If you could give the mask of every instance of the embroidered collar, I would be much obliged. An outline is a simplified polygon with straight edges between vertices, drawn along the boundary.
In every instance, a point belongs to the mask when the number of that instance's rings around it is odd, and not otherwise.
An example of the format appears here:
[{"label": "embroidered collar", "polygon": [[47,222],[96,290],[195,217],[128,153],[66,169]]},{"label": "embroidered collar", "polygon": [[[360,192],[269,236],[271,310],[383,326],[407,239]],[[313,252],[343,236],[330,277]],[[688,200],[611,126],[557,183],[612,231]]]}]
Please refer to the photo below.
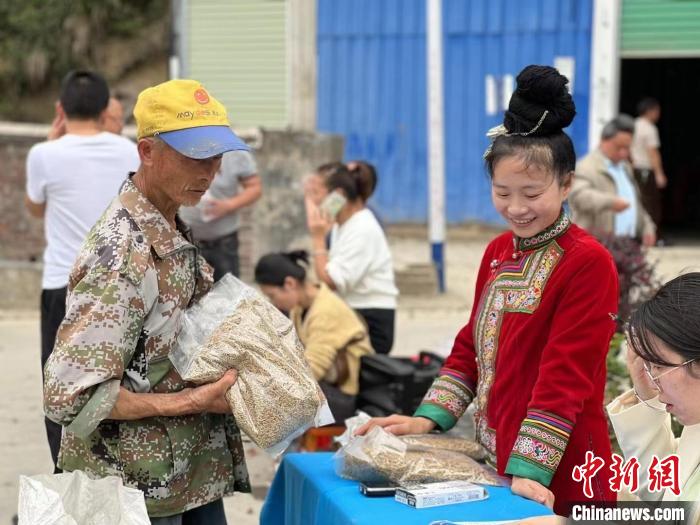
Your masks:
[{"label": "embroidered collar", "polygon": [[133,182],[130,175],[120,189],[120,201],[127,210],[159,257],[163,259],[184,248],[194,248],[188,237],[187,227],[176,217],[177,229],[173,228],[159,211],[140,191]]},{"label": "embroidered collar", "polygon": [[516,236],[513,237],[514,249],[519,252],[537,249],[545,245],[564,234],[570,228],[571,221],[563,209],[556,221],[550,226],[543,231],[536,235],[528,238],[520,238]]}]

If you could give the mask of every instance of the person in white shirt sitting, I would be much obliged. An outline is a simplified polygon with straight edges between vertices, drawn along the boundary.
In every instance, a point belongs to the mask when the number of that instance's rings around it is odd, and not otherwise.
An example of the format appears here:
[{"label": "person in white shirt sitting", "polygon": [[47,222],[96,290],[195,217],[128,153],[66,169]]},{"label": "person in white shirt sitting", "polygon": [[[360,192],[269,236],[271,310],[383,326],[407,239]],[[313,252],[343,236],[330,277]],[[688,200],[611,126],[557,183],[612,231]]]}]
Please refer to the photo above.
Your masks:
[{"label": "person in white shirt sitting", "polygon": [[[324,182],[327,195],[319,207],[308,194],[306,200],[308,228],[312,238],[314,268],[319,279],[341,296],[367,323],[372,346],[377,353],[388,354],[393,346],[396,302],[398,292],[395,283],[392,258],[385,235],[375,216],[366,206],[366,202],[376,187],[376,178],[366,177],[360,169],[351,169],[338,162],[332,170],[324,172]],[[330,230],[330,250],[327,249],[326,237]]]}]

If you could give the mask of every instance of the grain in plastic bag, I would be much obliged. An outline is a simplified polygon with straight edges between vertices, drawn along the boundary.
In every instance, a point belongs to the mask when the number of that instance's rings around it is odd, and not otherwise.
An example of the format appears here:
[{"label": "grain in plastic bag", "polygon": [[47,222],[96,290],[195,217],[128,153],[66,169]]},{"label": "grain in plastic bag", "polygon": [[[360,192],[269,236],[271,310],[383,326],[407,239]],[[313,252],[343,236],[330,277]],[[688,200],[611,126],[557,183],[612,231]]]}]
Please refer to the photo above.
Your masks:
[{"label": "grain in plastic bag", "polygon": [[479,443],[459,437],[441,433],[439,434],[417,434],[400,436],[399,439],[411,447],[431,448],[462,453],[477,461],[483,461],[486,457],[486,451]]},{"label": "grain in plastic bag", "polygon": [[501,486],[505,481],[491,468],[480,464],[465,453],[420,445],[413,445],[405,442],[415,440],[415,436],[396,437],[380,427],[374,427],[364,436],[357,436],[335,454],[336,472],[342,477],[364,482],[373,481],[389,481],[400,484],[463,480],[480,484]]},{"label": "grain in plastic bag", "polygon": [[229,369],[238,369],[238,379],[226,395],[238,425],[257,445],[273,455],[278,455],[297,437],[311,427],[329,424],[334,421],[325,398],[306,361],[303,348],[290,321],[256,291],[231,275],[225,275],[204,298],[184,313],[178,343],[169,356],[183,379],[199,384],[210,383],[217,380]]}]

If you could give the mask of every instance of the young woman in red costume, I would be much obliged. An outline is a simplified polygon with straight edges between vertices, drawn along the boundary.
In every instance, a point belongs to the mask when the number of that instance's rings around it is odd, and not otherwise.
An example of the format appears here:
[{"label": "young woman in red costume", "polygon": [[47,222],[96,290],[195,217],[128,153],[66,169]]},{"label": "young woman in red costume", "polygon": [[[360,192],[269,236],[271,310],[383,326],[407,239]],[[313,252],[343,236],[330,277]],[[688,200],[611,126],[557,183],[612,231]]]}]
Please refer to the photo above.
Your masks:
[{"label": "young woman in red costume", "polygon": [[451,429],[471,403],[475,403],[476,438],[486,449],[489,460],[501,474],[512,476],[512,492],[552,506],[558,515],[570,515],[572,502],[587,501],[582,484],[571,477],[575,466],[585,464],[587,450],[606,461],[604,466],[592,480],[593,499],[602,502],[616,499],[609,486],[611,450],[603,407],[606,378],[606,357],[617,311],[618,277],[610,253],[591,236],[571,222],[563,208],[574,176],[575,156],[572,140],[561,130],[572,122],[576,108],[566,87],[567,79],[549,66],[528,66],[517,76],[517,85],[502,125],[488,132],[493,141],[484,156],[491,180],[493,204],[512,230],[494,239],[486,249],[479,270],[472,313],[467,325],[458,333],[451,354],[413,417],[398,415],[371,420],[358,434],[377,424],[398,435]]}]

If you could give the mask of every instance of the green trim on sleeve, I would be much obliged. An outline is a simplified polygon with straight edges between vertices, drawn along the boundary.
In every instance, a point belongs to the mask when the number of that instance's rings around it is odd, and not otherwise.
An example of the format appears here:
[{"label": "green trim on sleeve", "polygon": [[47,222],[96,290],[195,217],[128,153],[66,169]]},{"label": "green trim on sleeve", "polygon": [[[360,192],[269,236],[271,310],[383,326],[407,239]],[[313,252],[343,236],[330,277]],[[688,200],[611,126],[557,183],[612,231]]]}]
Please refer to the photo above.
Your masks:
[{"label": "green trim on sleeve", "polygon": [[423,417],[434,421],[441,430],[446,431],[452,428],[456,424],[457,420],[449,411],[439,406],[431,404],[423,403],[419,407],[414,414],[414,417]]},{"label": "green trim on sleeve", "polygon": [[520,456],[511,456],[506,466],[505,473],[511,475],[534,480],[542,484],[543,486],[548,487],[553,477],[553,472],[543,467],[537,463],[529,461]]}]

